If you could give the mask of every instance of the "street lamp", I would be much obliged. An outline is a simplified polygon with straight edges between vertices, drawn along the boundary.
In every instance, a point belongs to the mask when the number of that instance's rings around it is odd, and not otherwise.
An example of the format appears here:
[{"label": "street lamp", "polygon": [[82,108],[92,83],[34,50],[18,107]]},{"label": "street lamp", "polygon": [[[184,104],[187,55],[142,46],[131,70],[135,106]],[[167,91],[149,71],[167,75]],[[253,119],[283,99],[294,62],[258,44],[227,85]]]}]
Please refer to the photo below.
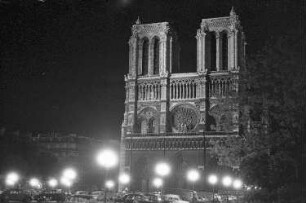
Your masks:
[{"label": "street lamp", "polygon": [[66,168],[63,172],[63,176],[70,180],[74,180],[76,178],[77,174],[75,170],[71,168]]},{"label": "street lamp", "polygon": [[218,178],[215,174],[211,174],[208,178],[208,182],[213,186],[213,203],[214,201],[214,196],[215,192],[214,189],[216,188],[214,188],[217,182],[218,182]]},{"label": "street lamp", "polygon": [[119,182],[124,185],[128,184],[130,181],[130,176],[128,174],[124,173],[120,175],[119,178]]},{"label": "street lamp", "polygon": [[71,187],[73,183],[72,180],[64,176],[62,176],[60,180],[61,184],[68,188],[68,193],[72,192],[70,191],[70,187]]},{"label": "street lamp", "polygon": [[7,186],[13,186],[17,183],[19,179],[19,175],[18,174],[14,172],[10,172],[7,176],[5,182]]},{"label": "street lamp", "polygon": [[58,181],[56,179],[52,178],[48,180],[48,184],[51,188],[55,188],[58,184]]},{"label": "street lamp", "polygon": [[97,163],[103,167],[108,168],[106,169],[111,168],[117,165],[118,163],[118,157],[116,153],[113,150],[109,149],[105,149],[98,153],[97,158],[96,156]]},{"label": "street lamp", "polygon": [[163,183],[163,180],[160,178],[154,178],[153,183],[153,185],[157,188],[158,188],[162,187]]},{"label": "street lamp", "polygon": [[161,176],[165,176],[169,174],[171,170],[170,165],[165,162],[160,162],[162,163],[158,163],[155,168],[155,172],[159,175]]},{"label": "street lamp", "polygon": [[194,183],[199,180],[200,176],[199,172],[197,170],[193,169],[192,169],[188,171],[187,174],[187,179],[193,183],[193,191],[194,189]]},{"label": "street lamp", "polygon": [[68,191],[69,193],[71,192],[70,189],[71,185],[72,187],[73,182],[76,178],[77,177],[77,173],[76,173],[75,169],[71,168],[66,168],[65,170],[64,168],[63,174],[61,180],[60,180],[63,185],[67,187],[68,187]]},{"label": "street lamp", "polygon": [[[108,169],[109,169],[116,166],[118,163],[118,155],[113,150],[109,149],[105,149],[101,151],[97,154],[96,160],[98,164],[106,169],[105,178],[106,179],[107,179],[107,175]],[[105,203],[107,202],[106,196],[107,194],[107,189],[105,189]],[[106,187],[108,186],[106,185],[105,185]]]},{"label": "street lamp", "polygon": [[29,182],[30,186],[34,188],[40,188],[41,187],[41,183],[40,182],[37,178],[31,178]]},{"label": "street lamp", "polygon": [[69,188],[72,184],[72,181],[66,177],[62,176],[64,177],[61,177],[60,181],[62,185],[63,185]]},{"label": "street lamp", "polygon": [[234,189],[238,189],[237,190],[242,188],[242,184],[243,184],[241,180],[239,179],[237,179],[233,181],[233,185]]},{"label": "street lamp", "polygon": [[[225,176],[224,178],[223,176],[222,182],[225,187],[229,187],[232,183],[232,178],[229,176]],[[227,195],[227,203],[228,201],[228,193]]]},{"label": "street lamp", "polygon": [[229,176],[225,176],[224,178],[223,176],[222,182],[225,187],[229,187],[232,183],[232,178]]},{"label": "street lamp", "polygon": [[114,181],[110,180],[108,180],[108,182],[107,180],[105,184],[106,188],[108,188],[109,190],[112,189],[115,185]]},{"label": "street lamp", "polygon": [[[241,180],[240,179],[236,179],[233,181],[233,185],[234,189],[239,190],[241,189],[243,184]],[[238,192],[236,194],[237,199],[237,203],[239,200],[239,196],[240,196]]]},{"label": "street lamp", "polygon": [[110,180],[107,180],[105,183],[105,188],[106,186],[105,190],[105,194],[104,199],[105,199],[105,203],[107,202],[107,189],[110,190],[115,186],[115,185],[114,181]]}]

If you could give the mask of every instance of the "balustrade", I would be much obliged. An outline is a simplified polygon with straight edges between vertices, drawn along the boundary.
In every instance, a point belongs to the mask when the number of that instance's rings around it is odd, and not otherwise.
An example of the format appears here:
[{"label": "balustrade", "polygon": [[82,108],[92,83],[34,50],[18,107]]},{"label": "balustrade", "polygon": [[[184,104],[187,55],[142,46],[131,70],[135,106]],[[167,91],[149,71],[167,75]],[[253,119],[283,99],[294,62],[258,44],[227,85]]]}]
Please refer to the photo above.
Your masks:
[{"label": "balustrade", "polygon": [[209,96],[212,97],[221,97],[234,96],[237,90],[237,82],[235,79],[224,77],[214,77],[210,79],[209,84]]},{"label": "balustrade", "polygon": [[195,80],[172,80],[170,83],[170,98],[173,100],[189,99],[193,99],[196,98],[196,92],[197,84]]},{"label": "balustrade", "polygon": [[138,100],[142,101],[159,100],[160,98],[161,87],[160,83],[154,82],[150,83],[142,83],[138,84]]}]

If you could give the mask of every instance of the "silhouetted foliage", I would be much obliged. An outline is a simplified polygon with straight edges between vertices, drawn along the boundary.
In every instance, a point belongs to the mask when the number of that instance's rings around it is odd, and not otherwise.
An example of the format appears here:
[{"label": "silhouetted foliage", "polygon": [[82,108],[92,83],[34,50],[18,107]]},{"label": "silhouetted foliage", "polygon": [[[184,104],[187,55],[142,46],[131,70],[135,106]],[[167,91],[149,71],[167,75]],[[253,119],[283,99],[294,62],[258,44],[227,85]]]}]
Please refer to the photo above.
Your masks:
[{"label": "silhouetted foliage", "polygon": [[[303,133],[305,129],[305,121],[303,118],[306,112],[304,103],[306,86],[303,80],[305,76],[302,69],[302,58],[300,50],[300,46],[298,38],[290,38],[289,36],[270,40],[260,52],[248,60],[248,65],[246,71],[241,74],[242,82],[241,113],[241,121],[242,125],[239,138],[229,138],[223,143],[219,142],[215,143],[213,151],[219,158],[219,163],[231,166],[236,165],[240,165],[240,172],[246,185],[257,185],[261,190],[256,192],[256,196],[260,195],[269,202],[277,199],[281,202],[300,202],[302,197],[302,185],[305,181],[305,176],[302,169],[305,162],[305,141],[303,141]],[[255,197],[249,194],[248,198]]]}]

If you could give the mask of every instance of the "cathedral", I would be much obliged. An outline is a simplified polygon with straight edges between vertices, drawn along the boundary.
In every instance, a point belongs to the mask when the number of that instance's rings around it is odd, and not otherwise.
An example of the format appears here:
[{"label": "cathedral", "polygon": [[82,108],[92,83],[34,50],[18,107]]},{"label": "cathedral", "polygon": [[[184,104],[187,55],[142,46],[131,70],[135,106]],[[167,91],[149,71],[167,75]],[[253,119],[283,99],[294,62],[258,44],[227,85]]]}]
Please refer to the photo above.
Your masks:
[{"label": "cathedral", "polygon": [[[188,169],[194,168],[204,173],[216,166],[216,161],[210,156],[211,142],[216,139],[220,139],[230,136],[237,136],[239,132],[239,72],[245,67],[245,51],[244,34],[237,13],[232,9],[229,16],[216,18],[202,19],[199,29],[195,33],[197,44],[197,65],[196,72],[180,73],[179,62],[179,51],[178,36],[170,23],[166,22],[144,24],[138,19],[131,29],[132,34],[129,40],[129,71],[125,78],[125,84],[126,93],[124,119],[122,125],[120,152],[120,172],[130,173],[131,177],[130,187],[134,190],[150,191],[154,188],[152,182],[156,175],[154,169],[156,164],[161,161],[169,163],[172,172],[164,179],[164,188],[190,188],[190,184],[186,179],[186,173]],[[201,190],[204,180],[203,178],[195,184],[196,189]]]}]

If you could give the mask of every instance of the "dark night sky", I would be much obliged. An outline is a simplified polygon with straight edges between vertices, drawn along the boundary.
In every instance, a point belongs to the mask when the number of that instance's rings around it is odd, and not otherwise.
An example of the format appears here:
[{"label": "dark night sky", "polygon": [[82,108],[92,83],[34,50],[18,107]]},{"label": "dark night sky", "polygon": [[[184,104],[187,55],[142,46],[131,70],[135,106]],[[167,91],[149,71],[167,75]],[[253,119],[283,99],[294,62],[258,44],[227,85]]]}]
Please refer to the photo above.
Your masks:
[{"label": "dark night sky", "polygon": [[272,1],[258,0],[223,1],[218,0],[90,0],[0,0],[1,13],[0,20],[1,79],[0,125],[9,129],[19,129],[23,131],[50,131],[73,132],[96,136],[120,138],[120,128],[123,117],[125,93],[123,76],[128,72],[128,42],[131,26],[139,15],[147,23],[166,21],[173,22],[177,28],[181,46],[181,68],[184,72],[196,70],[196,30],[199,26],[202,18],[220,17],[229,15],[232,4],[241,20],[247,38],[249,54],[255,53],[268,39],[290,33],[299,33],[302,8],[300,1],[296,0],[276,0]]}]

